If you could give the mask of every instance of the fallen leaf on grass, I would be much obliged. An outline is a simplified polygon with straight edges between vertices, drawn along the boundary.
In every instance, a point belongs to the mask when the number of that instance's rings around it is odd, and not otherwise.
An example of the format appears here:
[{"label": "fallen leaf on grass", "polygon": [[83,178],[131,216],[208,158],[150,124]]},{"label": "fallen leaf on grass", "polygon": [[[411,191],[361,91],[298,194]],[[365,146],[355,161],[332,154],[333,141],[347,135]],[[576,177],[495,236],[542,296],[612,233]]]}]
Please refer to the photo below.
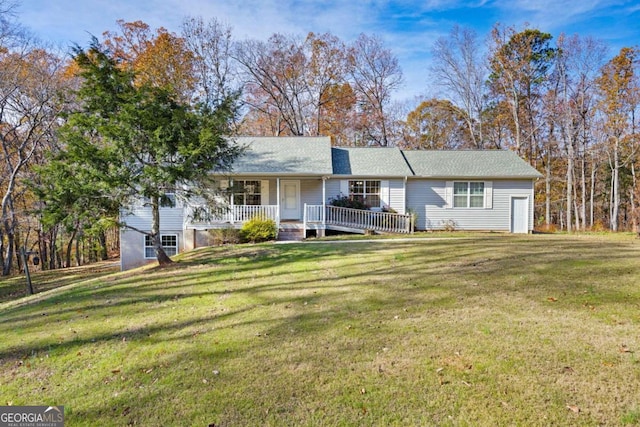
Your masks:
[{"label": "fallen leaf on grass", "polygon": [[114,369],[113,369],[110,371],[114,374],[120,373],[122,371],[118,368]]},{"label": "fallen leaf on grass", "polygon": [[558,301],[557,298],[553,297],[548,297],[547,300],[551,302],[556,302]]},{"label": "fallen leaf on grass", "polygon": [[620,346],[619,351],[619,352],[624,353],[632,353],[632,352],[628,347],[628,346],[624,344]]},{"label": "fallen leaf on grass", "polygon": [[571,411],[575,413],[579,413],[580,412],[580,408],[575,405],[567,405],[566,408]]}]

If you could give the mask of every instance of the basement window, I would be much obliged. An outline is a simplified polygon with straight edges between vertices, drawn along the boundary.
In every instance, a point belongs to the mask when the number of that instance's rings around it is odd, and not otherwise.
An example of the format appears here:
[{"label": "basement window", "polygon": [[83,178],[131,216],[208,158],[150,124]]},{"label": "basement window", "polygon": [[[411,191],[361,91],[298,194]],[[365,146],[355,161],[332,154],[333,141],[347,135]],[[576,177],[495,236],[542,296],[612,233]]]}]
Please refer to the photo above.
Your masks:
[{"label": "basement window", "polygon": [[[172,256],[178,254],[178,236],[175,234],[168,234],[166,235],[161,235],[161,244],[165,252],[168,256]],[[144,255],[145,259],[155,259],[156,257],[152,237],[148,235],[145,235],[144,248]]]}]

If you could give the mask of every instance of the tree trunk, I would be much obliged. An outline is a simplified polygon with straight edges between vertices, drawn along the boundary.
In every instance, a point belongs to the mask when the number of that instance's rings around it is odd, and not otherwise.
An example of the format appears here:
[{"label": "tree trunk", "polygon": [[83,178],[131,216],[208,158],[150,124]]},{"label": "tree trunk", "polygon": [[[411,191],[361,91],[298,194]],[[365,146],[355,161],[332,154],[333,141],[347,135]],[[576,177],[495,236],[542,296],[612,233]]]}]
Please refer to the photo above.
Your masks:
[{"label": "tree trunk", "polygon": [[106,235],[104,231],[100,231],[98,235],[99,242],[100,246],[100,258],[103,262],[104,261],[108,259],[108,253],[107,240]]},{"label": "tree trunk", "polygon": [[81,266],[82,264],[82,254],[80,248],[80,244],[82,237],[83,233],[80,233],[75,240],[75,244],[76,262],[76,266]]},{"label": "tree trunk", "polygon": [[620,202],[620,195],[619,186],[620,182],[619,175],[620,166],[619,153],[619,143],[617,139],[616,141],[614,151],[613,175],[612,178],[612,200],[611,215],[610,222],[612,231],[618,231],[618,221]]},{"label": "tree trunk", "polygon": [[580,160],[581,162],[581,204],[580,209],[581,223],[581,229],[583,232],[586,228],[586,164],[584,150]]},{"label": "tree trunk", "polygon": [[71,258],[73,245],[77,232],[79,224],[77,222],[76,225],[69,239],[69,241],[66,248],[65,259],[65,268],[70,268],[71,266]]},{"label": "tree trunk", "polygon": [[595,162],[594,164],[593,155],[592,158],[591,180],[590,191],[590,216],[589,225],[592,229],[594,225],[594,202],[596,171]]},{"label": "tree trunk", "polygon": [[152,237],[154,248],[158,263],[160,266],[164,266],[172,264],[173,262],[167,255],[162,246],[160,231],[160,201],[159,197],[153,197],[152,200]]},{"label": "tree trunk", "polygon": [[566,184],[566,215],[567,231],[571,232],[572,225],[573,191],[573,179],[574,157],[574,151],[572,142],[568,140],[567,149],[567,161]]}]

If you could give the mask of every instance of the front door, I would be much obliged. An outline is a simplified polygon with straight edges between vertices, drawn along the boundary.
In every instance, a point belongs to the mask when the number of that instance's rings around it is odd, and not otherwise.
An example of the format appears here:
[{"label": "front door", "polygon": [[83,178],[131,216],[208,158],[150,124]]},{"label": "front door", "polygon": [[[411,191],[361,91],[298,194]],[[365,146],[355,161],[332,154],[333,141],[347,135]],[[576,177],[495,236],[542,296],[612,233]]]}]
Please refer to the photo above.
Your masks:
[{"label": "front door", "polygon": [[511,200],[511,233],[528,233],[528,197],[513,197]]},{"label": "front door", "polygon": [[280,215],[282,220],[300,219],[300,181],[294,180],[281,180],[280,203]]}]

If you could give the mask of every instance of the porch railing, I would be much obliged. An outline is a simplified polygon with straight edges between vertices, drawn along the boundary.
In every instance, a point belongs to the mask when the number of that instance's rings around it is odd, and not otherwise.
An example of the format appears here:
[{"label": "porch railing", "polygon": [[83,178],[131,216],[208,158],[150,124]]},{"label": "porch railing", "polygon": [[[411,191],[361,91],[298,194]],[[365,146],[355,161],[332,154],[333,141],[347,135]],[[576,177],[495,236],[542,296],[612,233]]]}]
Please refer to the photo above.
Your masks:
[{"label": "porch railing", "polygon": [[270,219],[279,222],[278,205],[235,205],[233,206],[216,208],[200,207],[189,207],[186,211],[185,220],[189,225],[200,226],[210,224],[228,223],[232,224],[245,222],[253,218]]},{"label": "porch railing", "polygon": [[305,205],[305,228],[307,223],[323,223],[326,225],[333,225],[358,229],[392,233],[410,233],[412,230],[412,216],[407,214],[402,214],[345,208],[327,205],[324,212],[324,219],[322,216],[323,212],[322,205]]}]

